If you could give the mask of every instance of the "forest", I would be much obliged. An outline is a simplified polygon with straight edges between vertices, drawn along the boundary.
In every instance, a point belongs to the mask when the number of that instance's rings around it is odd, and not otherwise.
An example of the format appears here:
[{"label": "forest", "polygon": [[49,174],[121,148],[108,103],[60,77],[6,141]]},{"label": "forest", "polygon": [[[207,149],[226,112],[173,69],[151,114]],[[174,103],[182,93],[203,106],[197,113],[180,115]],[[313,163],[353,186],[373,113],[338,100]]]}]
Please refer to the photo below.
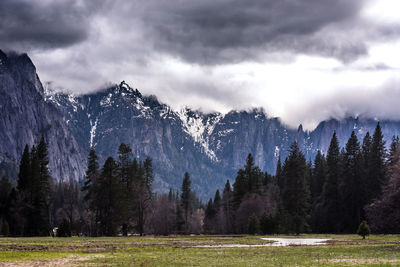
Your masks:
[{"label": "forest", "polygon": [[313,161],[307,160],[295,141],[291,144],[289,157],[278,161],[275,174],[264,173],[254,162],[253,156],[249,154],[242,167],[232,179],[233,183],[227,180],[223,189],[215,191],[215,196],[204,204],[192,189],[189,171],[183,174],[182,185],[179,189],[170,189],[168,193],[155,193],[153,189],[154,176],[151,157],[139,160],[128,145],[120,144],[116,158],[108,157],[101,167],[95,149],[91,148],[88,158],[85,179],[79,182],[73,180],[54,182],[47,167],[50,160],[44,138],[35,147],[26,145],[20,162],[18,178],[15,184],[6,177],[0,179],[0,226],[2,236],[93,236],[190,234],[258,234],[343,233],[355,233],[362,222],[367,221],[373,233],[387,234],[400,232],[400,211],[400,161],[399,138],[394,136],[387,150],[379,122],[373,134],[366,133],[363,140],[359,140],[353,131],[345,145],[341,147],[334,131],[327,154],[319,151]]}]

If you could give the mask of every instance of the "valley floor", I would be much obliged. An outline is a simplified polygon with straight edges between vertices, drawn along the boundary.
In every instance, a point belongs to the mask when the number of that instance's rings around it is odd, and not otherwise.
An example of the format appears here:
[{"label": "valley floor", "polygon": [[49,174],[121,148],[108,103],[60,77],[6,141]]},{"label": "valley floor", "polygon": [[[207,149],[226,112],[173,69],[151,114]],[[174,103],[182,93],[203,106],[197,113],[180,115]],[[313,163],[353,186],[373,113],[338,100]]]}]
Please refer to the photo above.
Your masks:
[{"label": "valley floor", "polygon": [[301,235],[297,238],[318,238],[331,239],[326,245],[310,246],[298,246],[278,247],[274,246],[244,247],[212,247],[212,245],[242,244],[247,245],[260,245],[269,243],[270,241],[260,239],[267,236],[256,236],[238,235],[216,236],[199,235],[201,236],[137,237],[121,237],[81,238],[77,237],[67,238],[0,238],[0,266],[400,266],[400,235],[373,235],[364,240],[355,235]]}]

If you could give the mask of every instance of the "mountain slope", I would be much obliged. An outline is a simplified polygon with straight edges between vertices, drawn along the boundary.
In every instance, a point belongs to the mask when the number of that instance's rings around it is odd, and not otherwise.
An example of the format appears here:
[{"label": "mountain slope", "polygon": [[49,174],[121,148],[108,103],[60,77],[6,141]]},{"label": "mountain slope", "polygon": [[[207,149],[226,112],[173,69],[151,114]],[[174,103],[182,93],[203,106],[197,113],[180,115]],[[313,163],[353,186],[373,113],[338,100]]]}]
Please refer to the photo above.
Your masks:
[{"label": "mountain slope", "polygon": [[52,177],[58,180],[80,179],[84,173],[85,163],[86,156],[82,153],[80,148],[64,121],[63,117],[53,105],[44,100],[44,94],[42,85],[36,73],[35,67],[27,55],[6,54],[0,50],[0,111],[1,115],[0,120],[0,168],[2,165],[2,173],[15,178],[16,174],[16,168],[26,143],[30,146],[37,143],[43,134],[48,144],[50,162],[49,166]]}]

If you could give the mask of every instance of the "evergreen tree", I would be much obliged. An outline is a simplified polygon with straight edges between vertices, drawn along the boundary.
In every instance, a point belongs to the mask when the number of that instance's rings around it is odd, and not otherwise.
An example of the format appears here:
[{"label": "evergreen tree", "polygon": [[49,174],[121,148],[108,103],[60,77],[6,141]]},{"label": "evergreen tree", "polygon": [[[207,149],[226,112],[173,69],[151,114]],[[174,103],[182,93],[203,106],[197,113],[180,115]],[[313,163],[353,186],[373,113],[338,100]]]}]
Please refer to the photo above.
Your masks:
[{"label": "evergreen tree", "polygon": [[9,214],[7,219],[9,223],[11,235],[16,236],[20,236],[27,235],[28,231],[24,228],[27,226],[28,211],[27,209],[28,205],[25,197],[23,194],[19,193],[13,188],[11,191],[9,198]]},{"label": "evergreen tree", "polygon": [[300,150],[296,141],[290,146],[290,153],[284,164],[283,169],[284,185],[282,195],[283,207],[289,218],[289,222],[286,226],[287,231],[298,234],[308,229],[307,219],[307,215],[309,195],[307,184],[306,162],[303,154]]},{"label": "evergreen tree", "polygon": [[233,212],[233,194],[231,186],[229,180],[227,180],[223,193],[222,202],[224,214],[225,221],[225,225],[224,225],[226,234],[227,233],[232,233],[234,228],[233,223],[234,222],[233,217],[234,213]]},{"label": "evergreen tree", "polygon": [[133,191],[132,185],[133,181],[133,176],[131,163],[132,149],[127,145],[122,143],[119,147],[118,152],[118,178],[121,182],[123,184],[121,202],[121,209],[122,231],[122,235],[127,236],[128,234],[129,222],[132,216],[132,210],[131,203],[130,199]]},{"label": "evergreen tree", "polygon": [[321,195],[323,190],[323,186],[325,182],[326,176],[326,161],[324,155],[320,152],[322,151],[318,150],[314,162],[314,167],[312,171],[310,186],[310,190],[312,202],[313,203],[315,204]]},{"label": "evergreen tree", "polygon": [[120,214],[121,195],[122,189],[121,183],[118,179],[117,172],[118,165],[112,157],[108,157],[104,164],[100,175],[95,184],[94,199],[93,199],[95,207],[96,213],[96,218],[100,228],[99,230],[99,234],[102,235],[112,236],[116,234],[117,228],[120,224],[121,219]]},{"label": "evergreen tree", "polygon": [[37,198],[35,201],[35,209],[38,215],[38,233],[41,235],[48,235],[50,230],[50,218],[49,211],[51,191],[51,180],[48,167],[49,161],[47,147],[43,136],[42,136],[37,149],[37,155],[39,163],[39,181],[37,194]]},{"label": "evergreen tree", "polygon": [[276,182],[280,190],[282,191],[283,186],[282,173],[281,159],[280,156],[279,156],[277,164],[275,178],[276,178]]},{"label": "evergreen tree", "polygon": [[31,179],[30,175],[31,171],[31,161],[29,149],[28,145],[26,145],[20,162],[18,178],[18,182],[17,189],[21,191],[24,191],[31,187]]},{"label": "evergreen tree", "polygon": [[131,171],[131,160],[132,152],[131,148],[127,145],[123,143],[119,146],[118,152],[118,156],[119,162],[118,160],[119,170],[118,168],[119,178],[122,183],[126,184],[127,189],[130,190],[130,186],[132,182],[132,179],[130,171]]},{"label": "evergreen tree", "polygon": [[98,157],[97,157],[95,149],[92,147],[90,150],[88,158],[88,164],[85,177],[84,185],[83,185],[81,190],[86,193],[85,194],[84,199],[86,201],[90,201],[92,197],[93,184],[95,183],[99,175],[99,168]]},{"label": "evergreen tree", "polygon": [[185,232],[188,233],[189,231],[189,220],[191,213],[191,208],[192,210],[191,204],[192,200],[191,199],[192,194],[191,191],[191,183],[190,178],[188,173],[186,172],[183,179],[181,191],[182,191],[181,196],[181,204],[183,209],[185,225]]},{"label": "evergreen tree", "polygon": [[214,198],[214,202],[215,208],[217,209],[217,213],[221,204],[221,199],[219,190],[217,188]]},{"label": "evergreen tree", "polygon": [[363,211],[363,206],[365,205],[364,198],[365,191],[364,184],[363,165],[362,156],[359,143],[357,137],[353,131],[346,145],[346,150],[344,155],[342,180],[340,186],[341,190],[341,201],[343,213],[341,217],[342,221],[342,230],[349,233],[354,232],[364,216]]},{"label": "evergreen tree", "polygon": [[205,233],[211,233],[209,234],[215,233],[215,224],[216,210],[214,206],[213,200],[210,198],[206,206],[205,213],[204,225],[204,229]]},{"label": "evergreen tree", "polygon": [[255,235],[259,233],[260,231],[260,226],[258,218],[254,213],[250,218],[249,216],[248,227],[248,234]]},{"label": "evergreen tree", "polygon": [[322,222],[321,230],[324,232],[333,233],[339,231],[339,227],[338,223],[339,219],[339,207],[340,203],[338,187],[339,187],[340,163],[339,143],[335,132],[334,131],[327,154],[326,160],[327,164],[327,171],[325,183],[323,188],[322,199],[322,209],[323,211],[321,215],[323,217]]},{"label": "evergreen tree", "polygon": [[369,158],[371,149],[372,139],[369,132],[368,131],[364,137],[362,147],[362,153],[364,164],[364,168],[366,168],[367,169],[369,165]]},{"label": "evergreen tree", "polygon": [[386,169],[386,163],[385,165],[386,157],[386,152],[385,143],[382,132],[379,122],[378,122],[373,135],[369,159],[368,164],[368,168],[367,172],[368,174],[366,183],[367,189],[367,201],[369,202],[377,198],[381,195],[381,186],[385,183]]},{"label": "evergreen tree", "polygon": [[272,234],[276,232],[276,223],[275,219],[272,214],[268,214],[265,212],[261,215],[260,220],[260,230],[262,234]]},{"label": "evergreen tree", "polygon": [[388,162],[388,167],[390,167],[394,165],[398,160],[396,157],[397,155],[396,151],[397,152],[398,150],[400,145],[399,136],[394,136],[393,135],[392,140],[390,147]]},{"label": "evergreen tree", "polygon": [[25,199],[24,203],[25,209],[26,224],[28,224],[24,227],[25,233],[23,234],[31,236],[36,236],[40,235],[39,230],[41,217],[40,213],[39,200],[38,193],[40,189],[40,164],[36,147],[33,145],[31,149],[30,157],[31,159],[30,178],[29,187],[23,193]]},{"label": "evergreen tree", "polygon": [[395,163],[389,167],[387,174],[387,180],[382,189],[382,194],[379,199],[375,199],[372,203],[365,208],[367,213],[368,220],[374,232],[378,233],[391,234],[396,234],[400,232],[400,223],[399,225],[400,218],[400,150],[397,150],[394,158],[397,159]]},{"label": "evergreen tree", "polygon": [[3,219],[7,217],[9,212],[9,207],[10,195],[12,188],[12,186],[9,180],[6,176],[3,176],[0,181],[0,219],[3,218]]},{"label": "evergreen tree", "polygon": [[152,199],[152,184],[154,179],[153,174],[152,161],[148,156],[143,163],[139,167],[139,172],[138,179],[135,183],[136,192],[135,190],[136,196],[136,200],[137,222],[138,220],[137,227],[140,235],[142,236],[144,232],[144,227],[146,220],[146,214],[150,206]]},{"label": "evergreen tree", "polygon": [[233,185],[233,196],[234,206],[236,210],[239,207],[242,200],[244,196],[248,191],[248,183],[249,185],[247,178],[243,169],[239,169],[236,177],[235,182]]},{"label": "evergreen tree", "polygon": [[253,156],[249,153],[244,168],[245,169],[239,169],[235,182],[233,186],[234,188],[233,192],[234,198],[234,205],[236,209],[239,207],[242,200],[245,195],[249,193],[252,194],[257,194],[261,195],[263,192],[263,183],[264,175],[258,166],[255,166]]},{"label": "evergreen tree", "polygon": [[365,220],[361,222],[357,231],[357,234],[363,237],[363,239],[370,234],[370,229],[368,225]]},{"label": "evergreen tree", "polygon": [[259,167],[254,165],[254,159],[251,154],[249,154],[246,160],[245,171],[245,175],[247,176],[248,186],[249,193],[262,194],[263,184],[263,176],[264,176]]},{"label": "evergreen tree", "polygon": [[[176,230],[177,233],[181,233],[184,231],[185,221],[184,214],[183,216],[182,206],[179,200],[176,202],[175,215],[175,221],[174,226]],[[177,199],[179,199],[178,197]]]}]

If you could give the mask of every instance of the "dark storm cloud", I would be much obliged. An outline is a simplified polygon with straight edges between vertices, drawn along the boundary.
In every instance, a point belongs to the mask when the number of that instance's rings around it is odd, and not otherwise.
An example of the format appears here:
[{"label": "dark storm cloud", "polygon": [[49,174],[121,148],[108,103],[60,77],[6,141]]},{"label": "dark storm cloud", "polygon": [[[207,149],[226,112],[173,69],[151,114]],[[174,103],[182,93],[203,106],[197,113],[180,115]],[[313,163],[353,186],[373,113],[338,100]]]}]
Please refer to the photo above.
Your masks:
[{"label": "dark storm cloud", "polygon": [[285,51],[315,54],[339,58],[345,61],[366,53],[366,49],[363,43],[338,43],[317,34],[321,29],[335,23],[341,23],[352,20],[357,17],[360,9],[365,1],[361,0],[310,0],[306,1],[292,0],[223,0],[183,1],[178,0],[174,1],[148,1],[140,15],[149,31],[152,32],[155,43],[158,48],[181,57],[190,62],[213,64],[237,62],[244,60],[255,59],[265,52]]},{"label": "dark storm cloud", "polygon": [[0,0],[0,44],[3,49],[24,50],[29,50],[37,48],[53,48],[66,47],[84,41],[88,36],[88,27],[90,15],[96,10],[96,6],[86,1],[71,0],[65,1],[41,0]]}]

